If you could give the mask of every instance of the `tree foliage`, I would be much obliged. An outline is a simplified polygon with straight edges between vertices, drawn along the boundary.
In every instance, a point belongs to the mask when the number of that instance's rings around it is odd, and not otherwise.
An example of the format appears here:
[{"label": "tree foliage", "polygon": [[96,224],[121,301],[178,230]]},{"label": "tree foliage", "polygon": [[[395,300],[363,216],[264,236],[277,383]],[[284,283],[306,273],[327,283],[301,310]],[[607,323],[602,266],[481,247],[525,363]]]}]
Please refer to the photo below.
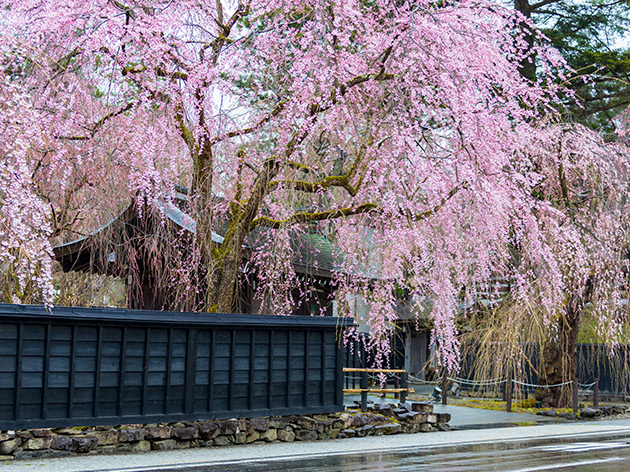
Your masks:
[{"label": "tree foliage", "polygon": [[[172,197],[176,183],[189,185],[197,233],[188,251],[204,270],[206,291],[204,310],[231,312],[247,234],[260,229],[273,241],[274,253],[265,244],[251,259],[261,277],[261,289],[272,291],[273,311],[282,312],[293,280],[289,234],[332,222],[336,241],[344,256],[338,267],[339,300],[346,294],[363,294],[370,303],[371,338],[384,360],[391,337],[397,282],[412,278],[412,295],[433,298],[434,337],[443,363],[454,369],[459,354],[454,319],[462,287],[474,287],[498,273],[518,279],[520,293],[541,292],[543,305],[554,317],[566,301],[562,289],[569,281],[561,259],[568,255],[582,260],[585,241],[565,230],[565,213],[557,211],[555,198],[537,198],[547,167],[539,168],[534,151],[555,156],[558,128],[546,129],[563,79],[564,62],[542,39],[533,46],[519,28],[524,18],[496,4],[470,0],[454,2],[394,2],[345,0],[337,3],[273,0],[265,2],[143,1],[97,3],[86,1],[13,0],[3,2],[2,63],[4,73],[0,93],[7,104],[3,124],[16,128],[13,137],[3,133],[0,152],[20,170],[2,181],[3,258],[12,262],[21,288],[26,274],[49,273],[51,236],[60,214],[73,215],[71,222],[81,218],[81,199],[104,194],[94,205],[118,207],[123,190],[159,210]],[[534,83],[517,74],[525,59],[536,56],[539,75]],[[528,246],[529,264],[512,264],[512,245]],[[20,177],[25,183],[16,203],[5,195]],[[27,217],[22,236],[11,239],[7,229]],[[27,259],[12,260],[11,253],[23,247],[30,251]],[[219,245],[211,235],[226,223],[225,236]],[[39,275],[39,285],[47,297],[48,278]],[[576,163],[574,180],[589,168]],[[589,166],[605,161],[603,154],[594,154]],[[571,152],[566,150],[566,172],[572,171]],[[589,134],[580,128],[575,134],[583,141]]]}]

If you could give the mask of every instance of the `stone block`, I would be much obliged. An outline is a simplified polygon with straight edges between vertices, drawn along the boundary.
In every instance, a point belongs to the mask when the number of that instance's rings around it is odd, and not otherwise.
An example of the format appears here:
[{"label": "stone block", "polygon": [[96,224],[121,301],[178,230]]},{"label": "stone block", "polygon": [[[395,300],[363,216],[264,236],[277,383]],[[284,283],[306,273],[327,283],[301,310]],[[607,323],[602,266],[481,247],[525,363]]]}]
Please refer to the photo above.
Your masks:
[{"label": "stone block", "polygon": [[131,452],[146,452],[151,450],[151,444],[150,442],[146,440],[141,440],[143,441],[138,441],[130,444],[131,448]]},{"label": "stone block", "polygon": [[387,404],[379,404],[376,409],[377,412],[383,415],[388,416],[394,416],[393,410],[391,406]]},{"label": "stone block", "polygon": [[269,427],[275,429],[280,430],[285,428],[288,424],[288,422],[284,419],[280,417],[274,417],[269,420]]},{"label": "stone block", "polygon": [[238,422],[235,420],[225,420],[218,423],[219,427],[219,434],[224,436],[227,435],[233,435],[239,430],[238,426]]},{"label": "stone block", "polygon": [[317,440],[317,432],[316,432],[312,430],[301,429],[296,431],[295,432],[295,440],[302,441],[312,441]]},{"label": "stone block", "polygon": [[140,441],[145,439],[145,430],[140,428],[126,428],[119,430],[119,442],[131,442]]},{"label": "stone block", "polygon": [[278,439],[278,431],[275,429],[269,429],[265,431],[260,433],[260,439],[265,441],[268,442],[272,442]]},{"label": "stone block", "polygon": [[261,435],[259,432],[254,430],[255,431],[252,431],[248,434],[246,435],[245,440],[246,443],[252,443],[259,439],[260,439]]},{"label": "stone block", "polygon": [[602,410],[599,408],[582,408],[580,411],[580,416],[583,418],[588,418],[597,417],[602,415]]},{"label": "stone block", "polygon": [[236,444],[244,444],[246,441],[248,434],[244,431],[239,431],[233,435],[233,443]]},{"label": "stone block", "polygon": [[332,428],[333,429],[343,429],[344,427],[344,421],[340,419],[336,419],[333,421]]},{"label": "stone block", "polygon": [[339,432],[337,436],[339,438],[349,438],[356,437],[356,435],[355,430],[351,429],[344,429]]},{"label": "stone block", "polygon": [[21,439],[11,439],[1,442],[0,443],[0,454],[4,455],[8,455],[12,453],[18,448],[21,443]]},{"label": "stone block", "polygon": [[412,411],[417,412],[433,413],[433,411],[434,407],[432,402],[413,402],[412,401],[411,406]]},{"label": "stone block", "polygon": [[189,440],[194,439],[198,437],[198,431],[196,427],[179,427],[171,429],[171,437],[182,440]]},{"label": "stone block", "polygon": [[230,444],[231,442],[227,436],[218,436],[213,440],[213,444],[216,446],[226,446]]},{"label": "stone block", "polygon": [[22,445],[23,450],[37,450],[48,449],[51,444],[51,438],[35,438],[26,440]]},{"label": "stone block", "polygon": [[347,426],[352,427],[360,427],[364,426],[368,424],[368,420],[364,414],[358,413],[350,418],[348,422]]},{"label": "stone block", "polygon": [[174,450],[177,444],[176,440],[172,439],[167,439],[165,440],[161,440],[152,442],[151,444],[151,448],[155,450]]},{"label": "stone block", "polygon": [[156,427],[145,428],[145,439],[169,439],[171,436],[171,429],[168,427],[160,427],[154,426]]},{"label": "stone block", "polygon": [[94,436],[82,436],[80,437],[76,437],[72,438],[72,443],[71,450],[75,452],[84,453],[93,450],[97,447],[98,439]]},{"label": "stone block", "polygon": [[357,437],[364,437],[370,435],[375,426],[371,425],[364,425],[366,426],[359,427],[354,429],[355,433]]},{"label": "stone block", "polygon": [[202,439],[207,440],[213,439],[218,436],[219,432],[219,426],[214,422],[205,422],[199,425],[199,434]]},{"label": "stone block", "polygon": [[176,440],[176,449],[187,449],[191,447],[191,441],[189,440]]},{"label": "stone block", "polygon": [[129,443],[118,443],[118,444],[114,446],[114,448],[113,452],[116,453],[126,453],[131,452],[131,444]]},{"label": "stone block", "polygon": [[426,422],[430,424],[436,424],[438,421],[437,415],[435,414],[428,414],[426,417]]},{"label": "stone block", "polygon": [[30,430],[31,434],[36,438],[49,438],[53,435],[50,429],[32,429],[34,430]]},{"label": "stone block", "polygon": [[52,439],[50,447],[55,450],[62,450],[71,451],[72,449],[73,438],[66,436],[55,436],[50,439]]},{"label": "stone block", "polygon": [[403,414],[398,415],[398,420],[404,422],[412,424],[418,424],[423,423],[430,422],[430,417],[432,416],[436,419],[435,415],[430,414],[426,413],[416,412],[408,412]]},{"label": "stone block", "polygon": [[431,424],[427,423],[425,423],[419,425],[419,431],[424,432],[431,432],[435,429],[434,428]]},{"label": "stone block", "polygon": [[96,431],[91,434],[96,437],[98,441],[97,440],[97,445],[100,446],[110,445],[114,444],[118,442],[118,431],[114,430],[107,431]]},{"label": "stone block", "polygon": [[388,424],[375,426],[373,430],[373,435],[386,435],[397,434],[402,432],[402,426],[397,423],[390,423]]},{"label": "stone block", "polygon": [[270,427],[269,422],[267,419],[261,418],[252,418],[249,422],[250,427],[255,430],[265,432],[263,431],[268,431]]},{"label": "stone block", "polygon": [[295,439],[295,434],[290,428],[286,428],[277,431],[277,436],[280,441],[287,442],[293,442]]},{"label": "stone block", "polygon": [[449,413],[435,413],[435,414],[437,418],[437,423],[446,423],[450,422],[451,418],[451,414]]}]

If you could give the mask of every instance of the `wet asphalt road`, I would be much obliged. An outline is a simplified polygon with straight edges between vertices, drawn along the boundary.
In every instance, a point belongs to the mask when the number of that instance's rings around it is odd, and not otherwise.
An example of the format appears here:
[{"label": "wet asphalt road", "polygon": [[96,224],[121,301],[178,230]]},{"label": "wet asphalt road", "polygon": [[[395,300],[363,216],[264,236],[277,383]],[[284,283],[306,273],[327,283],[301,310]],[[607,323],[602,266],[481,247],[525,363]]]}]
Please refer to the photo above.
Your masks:
[{"label": "wet asphalt road", "polygon": [[431,448],[419,448],[404,452],[385,452],[278,461],[270,460],[233,464],[225,464],[220,467],[186,469],[187,471],[204,472],[233,472],[237,471],[248,472],[270,471],[297,472],[413,472],[417,471],[452,472],[503,471],[508,472],[561,471],[590,472],[630,472],[630,437],[605,441],[587,441],[555,443],[551,444],[547,441],[539,441],[528,444],[510,443],[479,444],[439,449]]}]

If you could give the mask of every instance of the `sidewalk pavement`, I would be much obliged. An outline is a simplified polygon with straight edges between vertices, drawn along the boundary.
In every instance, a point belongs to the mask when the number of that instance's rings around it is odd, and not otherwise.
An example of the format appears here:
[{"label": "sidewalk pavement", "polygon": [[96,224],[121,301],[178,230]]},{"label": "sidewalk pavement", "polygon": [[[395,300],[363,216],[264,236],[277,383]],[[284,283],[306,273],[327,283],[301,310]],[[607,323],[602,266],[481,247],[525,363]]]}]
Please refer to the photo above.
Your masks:
[{"label": "sidewalk pavement", "polygon": [[594,422],[568,422],[561,424],[549,424],[511,428],[493,428],[456,430],[448,432],[421,433],[308,442],[255,444],[217,448],[205,448],[168,451],[155,451],[139,454],[76,456],[52,459],[36,459],[0,463],[0,472],[150,472],[177,470],[198,467],[208,471],[220,470],[223,465],[295,459],[309,457],[372,453],[382,451],[402,451],[412,448],[440,448],[474,444],[505,442],[524,442],[541,439],[550,441],[573,440],[581,441],[604,437],[630,437],[630,419]]},{"label": "sidewalk pavement", "polygon": [[[566,420],[556,417],[550,417],[524,413],[510,413],[503,411],[490,410],[450,405],[443,405],[440,403],[434,403],[434,411],[437,413],[451,413],[451,420],[449,423],[452,429],[483,429],[493,427],[504,427],[521,426],[546,423],[564,423]],[[394,403],[398,401],[390,398],[384,398],[374,395],[368,395],[368,401],[376,404],[383,403]],[[343,403],[347,406],[353,406],[355,402],[360,402],[360,395],[346,395]]]}]

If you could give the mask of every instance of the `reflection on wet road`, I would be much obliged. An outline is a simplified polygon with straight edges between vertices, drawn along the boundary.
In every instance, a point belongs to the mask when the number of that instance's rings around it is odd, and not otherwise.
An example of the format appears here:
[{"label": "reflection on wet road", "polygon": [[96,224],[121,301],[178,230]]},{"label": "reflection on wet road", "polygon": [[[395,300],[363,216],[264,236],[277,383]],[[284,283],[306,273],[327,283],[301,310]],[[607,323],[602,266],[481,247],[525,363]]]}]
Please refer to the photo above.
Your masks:
[{"label": "reflection on wet road", "polygon": [[341,455],[285,460],[270,460],[223,465],[218,467],[194,469],[200,472],[218,471],[225,472],[241,471],[246,472],[271,471],[296,472],[414,472],[418,471],[451,472],[503,471],[508,472],[562,471],[583,472],[630,472],[630,439],[611,441],[583,442],[545,444],[542,440],[536,445],[527,447],[518,443],[501,443],[463,446],[437,449],[419,448],[402,452],[379,452],[357,455]]}]

